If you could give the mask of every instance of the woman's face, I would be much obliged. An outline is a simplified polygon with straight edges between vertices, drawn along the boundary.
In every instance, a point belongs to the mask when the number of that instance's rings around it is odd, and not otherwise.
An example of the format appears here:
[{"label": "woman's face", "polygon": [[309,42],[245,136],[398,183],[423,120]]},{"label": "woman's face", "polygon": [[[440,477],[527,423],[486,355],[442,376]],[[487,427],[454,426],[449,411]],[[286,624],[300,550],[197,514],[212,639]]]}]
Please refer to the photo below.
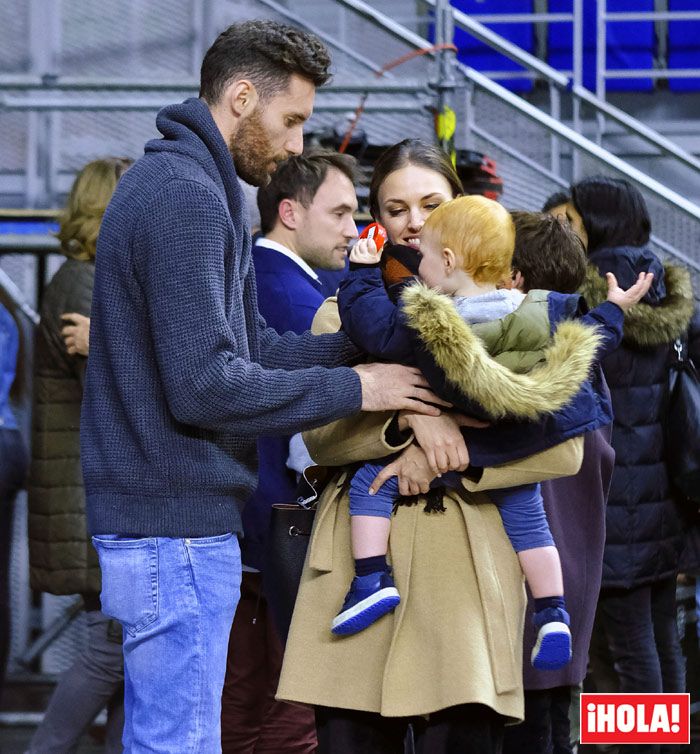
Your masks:
[{"label": "woman's face", "polygon": [[588,235],[581,216],[574,206],[573,202],[569,201],[565,206],[565,216],[572,229],[579,237],[583,243],[584,248],[588,249]]},{"label": "woman's face", "polygon": [[416,165],[408,165],[387,175],[378,191],[379,216],[378,221],[386,228],[389,239],[392,243],[408,245],[417,249],[421,248],[419,234],[427,217],[437,206],[453,198],[451,186],[445,177],[432,169]]}]

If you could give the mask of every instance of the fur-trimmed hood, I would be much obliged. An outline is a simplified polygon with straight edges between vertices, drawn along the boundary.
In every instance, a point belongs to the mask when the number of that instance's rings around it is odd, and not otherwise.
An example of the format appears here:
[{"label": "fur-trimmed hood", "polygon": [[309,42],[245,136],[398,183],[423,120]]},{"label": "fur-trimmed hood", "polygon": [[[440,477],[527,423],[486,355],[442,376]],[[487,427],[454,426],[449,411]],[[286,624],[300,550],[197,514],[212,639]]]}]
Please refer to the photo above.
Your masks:
[{"label": "fur-trimmed hood", "polygon": [[[695,305],[689,272],[683,268],[669,264],[663,264],[663,282],[665,286],[665,294],[656,305],[643,301],[628,310],[624,316],[624,340],[630,345],[645,348],[671,343],[686,332],[694,311]],[[617,250],[613,249],[601,259],[596,258],[596,265],[589,263],[585,280],[580,292],[590,307],[595,307],[607,298],[607,282],[601,274],[610,270],[616,275],[621,286],[626,287],[634,281],[621,279],[615,264]],[[623,249],[620,256],[627,257],[629,249]]]},{"label": "fur-trimmed hood", "polygon": [[[516,374],[491,357],[475,331],[462,319],[449,298],[421,284],[417,284],[407,288],[402,294],[404,314],[410,327],[416,331],[421,341],[436,363],[444,372],[448,382],[457,387],[459,391],[482,406],[489,415],[496,419],[508,416],[533,420],[544,414],[555,412],[570,402],[587,379],[602,337],[592,328],[574,321],[563,322],[559,325],[551,342],[543,351],[541,362],[526,374]],[[517,311],[508,317],[519,316]]]}]

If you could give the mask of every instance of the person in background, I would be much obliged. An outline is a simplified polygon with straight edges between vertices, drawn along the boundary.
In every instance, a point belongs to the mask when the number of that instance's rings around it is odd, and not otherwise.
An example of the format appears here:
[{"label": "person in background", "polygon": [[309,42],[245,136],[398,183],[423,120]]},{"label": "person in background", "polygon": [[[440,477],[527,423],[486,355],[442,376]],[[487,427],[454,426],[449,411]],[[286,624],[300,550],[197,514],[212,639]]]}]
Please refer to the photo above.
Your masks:
[{"label": "person in background", "polygon": [[[665,404],[670,360],[674,341],[688,333],[695,306],[689,273],[681,267],[662,263],[649,246],[651,223],[647,206],[639,190],[626,181],[605,176],[594,176],[573,184],[566,214],[587,238],[589,267],[582,292],[591,307],[599,302],[604,288],[601,274],[612,270],[623,287],[635,278],[642,269],[655,273],[651,289],[638,305],[625,314],[623,344],[601,362],[611,393],[614,416],[612,443],[616,456],[606,514],[606,534],[602,579],[595,629],[610,655],[610,661],[592,650],[593,681],[600,683],[605,674],[612,677],[615,692],[632,693],[684,692],[685,672],[676,619],[676,579],[683,539],[683,523],[665,463]],[[654,754],[674,748],[632,744],[624,749],[631,754]],[[691,328],[688,353],[696,362],[700,356],[700,333]]]},{"label": "person in background", "polygon": [[[226,677],[222,697],[222,751],[226,754],[310,754],[317,749],[313,711],[274,700],[284,650],[265,598],[262,572],[272,503],[295,500],[296,473],[311,463],[298,435],[295,439],[296,469],[290,469],[290,436],[260,438],[258,442],[259,472],[258,486],[241,514],[245,536],[241,543],[242,576],[241,596],[230,634]],[[258,307],[267,324],[280,334],[290,331],[300,334],[310,329],[313,317],[325,298],[317,270],[343,270],[349,243],[358,233],[352,216],[357,207],[354,158],[331,151],[318,150],[290,158],[278,167],[267,186],[259,187],[257,198],[262,234],[253,245],[253,260],[256,276]]]},{"label": "person in background", "polygon": [[4,296],[0,301],[0,699],[2,695],[10,642],[10,618],[9,575],[12,523],[15,499],[19,490],[24,486],[27,467],[27,454],[12,406],[20,389],[21,380],[16,378],[21,372],[22,363],[19,330],[14,318],[4,303],[11,304]]},{"label": "person in background", "polygon": [[556,217],[566,218],[566,208],[567,204],[570,200],[570,196],[567,192],[559,191],[549,196],[542,207],[542,212],[550,214]]},{"label": "person in background", "polygon": [[[527,662],[522,663],[525,692],[525,719],[523,723],[506,729],[503,754],[568,754],[572,753],[571,710],[578,719],[578,709],[573,706],[572,691],[581,685],[587,673],[588,654],[601,579],[603,549],[605,537],[605,509],[614,460],[614,452],[610,443],[611,424],[585,434],[582,468],[574,476],[544,481],[541,486],[545,509],[554,540],[560,553],[573,639],[571,664],[559,670],[544,672],[536,670]],[[582,242],[570,227],[563,213],[512,212],[516,230],[513,272],[515,285],[524,291],[535,289],[555,290],[561,293],[575,293],[582,283],[586,273],[586,256]],[[525,624],[525,648],[535,639],[531,619],[534,608],[532,596],[528,593],[528,609]],[[609,395],[602,376],[604,394]]]},{"label": "person in background", "polygon": [[61,337],[63,338],[66,350],[69,355],[76,355],[87,356],[89,351],[89,339],[90,317],[76,312],[65,312],[60,316],[64,324],[61,330]]},{"label": "person in background", "polygon": [[85,500],[80,463],[79,426],[88,343],[72,334],[65,340],[63,313],[68,310],[88,321],[92,299],[97,237],[105,209],[121,177],[132,161],[112,156],[88,163],[77,175],[60,221],[59,242],[67,259],[53,277],[43,295],[34,359],[34,393],[31,466],[29,482],[29,529],[30,581],[33,589],[59,595],[81,594],[84,603],[88,643],[61,677],[30,746],[29,753],[71,752],[101,709],[108,707],[106,752],[120,752],[123,723],[123,668],[121,626],[101,612],[99,598],[101,583],[97,556],[86,530]]}]

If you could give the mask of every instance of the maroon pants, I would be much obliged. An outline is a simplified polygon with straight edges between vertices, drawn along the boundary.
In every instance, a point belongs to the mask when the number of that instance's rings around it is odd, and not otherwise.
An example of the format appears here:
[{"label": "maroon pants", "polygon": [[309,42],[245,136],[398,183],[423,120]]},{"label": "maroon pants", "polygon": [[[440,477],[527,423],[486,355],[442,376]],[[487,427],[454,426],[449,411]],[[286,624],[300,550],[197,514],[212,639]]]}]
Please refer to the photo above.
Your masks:
[{"label": "maroon pants", "polygon": [[283,649],[265,600],[261,593],[261,574],[244,572],[242,578],[241,595],[230,635],[226,674],[222,697],[222,754],[312,754],[317,748],[314,713],[311,709],[276,701],[275,697],[282,663]]}]

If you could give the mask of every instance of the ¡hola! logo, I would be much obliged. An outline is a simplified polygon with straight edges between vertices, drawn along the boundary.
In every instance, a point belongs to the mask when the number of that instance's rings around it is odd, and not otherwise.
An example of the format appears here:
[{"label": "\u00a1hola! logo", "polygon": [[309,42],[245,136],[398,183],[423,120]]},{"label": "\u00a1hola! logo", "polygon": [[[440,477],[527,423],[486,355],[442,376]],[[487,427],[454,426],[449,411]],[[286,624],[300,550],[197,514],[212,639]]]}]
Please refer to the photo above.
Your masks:
[{"label": "\u00a1hola! logo", "polygon": [[581,744],[630,744],[634,743],[649,744],[690,743],[690,705],[689,694],[676,693],[670,694],[657,693],[643,694],[612,694],[582,693],[580,701],[581,734],[580,739]]}]

